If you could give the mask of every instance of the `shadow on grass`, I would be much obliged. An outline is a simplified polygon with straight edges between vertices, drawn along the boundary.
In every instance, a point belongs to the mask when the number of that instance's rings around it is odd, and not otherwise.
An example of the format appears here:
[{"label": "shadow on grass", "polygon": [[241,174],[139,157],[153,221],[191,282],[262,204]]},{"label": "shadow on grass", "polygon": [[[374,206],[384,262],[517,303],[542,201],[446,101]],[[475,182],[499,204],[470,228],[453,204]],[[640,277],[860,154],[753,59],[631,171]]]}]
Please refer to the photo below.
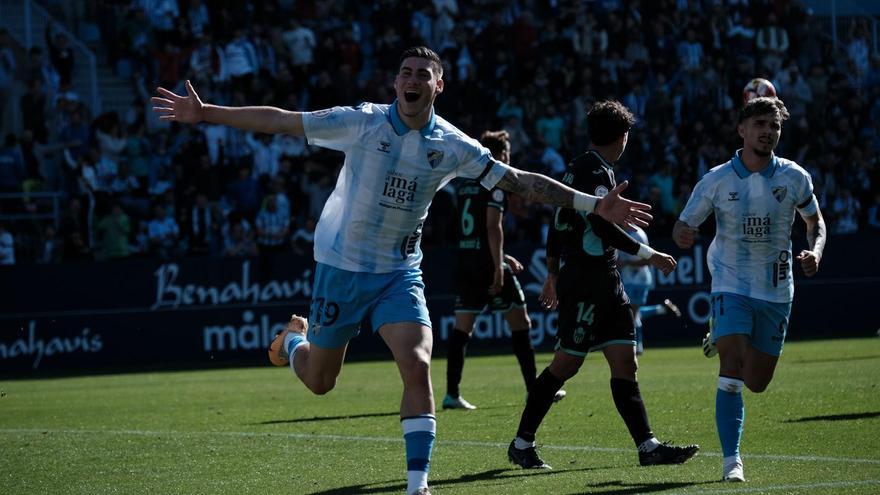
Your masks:
[{"label": "shadow on grass", "polygon": [[369,413],[349,415],[329,416],[316,416],[308,418],[300,418],[280,420],[272,420],[248,424],[251,426],[298,423],[309,422],[355,419],[381,417],[400,416],[398,411],[393,412],[383,413]]},{"label": "shadow on grass", "polygon": [[873,412],[856,413],[846,414],[839,414],[805,417],[783,421],[786,423],[792,423],[816,421],[844,421],[862,419],[880,417],[880,411]]},{"label": "shadow on grass", "polygon": [[[455,478],[439,479],[430,480],[430,486],[439,487],[446,485],[456,485],[470,482],[511,479],[523,476],[546,476],[581,471],[588,471],[606,468],[587,468],[563,470],[523,470],[507,468],[503,469],[496,469],[464,475]],[[311,495],[365,495],[389,493],[400,493],[406,490],[406,483],[389,484],[393,481],[348,486],[330,489],[311,493]]]},{"label": "shadow on grass", "polygon": [[880,359],[880,355],[867,355],[863,356],[846,357],[832,358],[810,359],[805,359],[793,360],[789,363],[806,364],[820,363],[843,362],[847,362],[859,360],[867,360]]},{"label": "shadow on grass", "polygon": [[[574,492],[577,494],[591,494],[600,493],[603,495],[624,495],[660,492],[668,490],[679,489],[702,484],[716,483],[716,481],[676,482],[652,483],[625,483],[621,481],[610,481],[591,485],[585,492]],[[608,490],[604,488],[612,488]],[[620,487],[615,489],[613,487]]]}]

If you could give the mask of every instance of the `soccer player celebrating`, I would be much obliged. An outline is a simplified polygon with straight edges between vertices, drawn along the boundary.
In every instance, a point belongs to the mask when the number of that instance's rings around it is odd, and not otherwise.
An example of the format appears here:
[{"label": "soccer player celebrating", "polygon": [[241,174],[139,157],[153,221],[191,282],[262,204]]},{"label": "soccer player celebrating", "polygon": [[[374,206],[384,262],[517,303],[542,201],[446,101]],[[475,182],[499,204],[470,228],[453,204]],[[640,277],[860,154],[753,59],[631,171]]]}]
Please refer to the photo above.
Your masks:
[{"label": "soccer player celebrating", "polygon": [[[636,377],[637,365],[635,354],[634,315],[617,270],[617,249],[639,256],[667,275],[675,268],[676,262],[670,255],[655,251],[645,244],[637,242],[619,227],[595,215],[576,211],[570,208],[558,208],[547,248],[548,280],[540,297],[546,308],[559,307],[556,351],[550,366],[543,371],[530,391],[516,435],[508,449],[508,460],[524,468],[550,468],[538,455],[535,446],[536,432],[550,408],[555,394],[567,380],[575,376],[589,352],[601,351],[610,367],[612,396],[618,412],[624,421],[637,448],[640,465],[677,464],[687,461],[700,450],[697,445],[675,446],[659,442],[652,433]],[[590,150],[570,163],[563,180],[579,191],[588,191],[600,197],[616,187],[613,166],[625,149],[629,130],[636,121],[632,113],[618,101],[597,102],[589,111],[587,118],[590,135]],[[560,269],[560,256],[565,263]]]},{"label": "soccer player celebrating", "polygon": [[[467,345],[471,337],[476,317],[488,307],[491,311],[503,313],[511,331],[512,346],[528,391],[536,378],[535,354],[529,335],[531,324],[526,308],[523,292],[516,276],[523,268],[519,260],[504,254],[502,221],[507,202],[505,192],[497,187],[488,192],[475,180],[466,180],[457,187],[457,200],[460,216],[459,243],[456,274],[457,295],[455,305],[456,325],[450,337],[447,361],[447,392],[442,404],[444,409],[476,409],[460,395],[460,385]],[[493,158],[508,164],[510,157],[509,133],[502,131],[484,131],[480,142],[491,151]],[[565,397],[565,390],[559,390],[554,398],[558,401]]]},{"label": "soccer player celebrating", "polygon": [[[738,130],[744,145],[729,161],[710,170],[696,185],[673,230],[673,237],[679,248],[693,247],[698,226],[714,211],[716,216],[717,232],[706,255],[712,279],[710,331],[707,356],[714,355],[713,343],[720,357],[720,366],[716,396],[716,424],[724,456],[722,478],[726,481],[745,481],[739,449],[745,414],[742,392],[743,384],[755,393],[763,392],[771,381],[786,335],[794,289],[791,268],[794,259],[799,261],[806,276],[816,275],[825,245],[826,227],[815,197],[810,174],[794,162],[774,155],[773,151],[779,140],[783,122],[790,116],[782,101],[776,98],[758,97],[748,102],[740,112]],[[791,231],[796,210],[806,223],[809,248],[792,257]]]},{"label": "soccer player celebrating", "polygon": [[407,493],[428,493],[427,476],[436,429],[430,367],[433,338],[419,265],[423,257],[419,246],[422,226],[435,193],[454,177],[477,178],[485,189],[496,187],[539,201],[595,213],[620,224],[647,224],[649,206],[618,197],[625,183],[603,198],[580,193],[544,176],[515,169],[492,158],[488,150],[434,113],[433,103],[444,88],[441,60],[431,49],[416,46],[403,52],[394,84],[396,99],[391,105],[364,103],[356,107],[340,107],[312,112],[295,112],[272,107],[225,107],[203,103],[187,80],[185,97],[160,87],[152,102],[161,119],[193,124],[209,122],[261,133],[283,133],[306,137],[310,144],[345,152],[345,159],[335,187],[324,208],[316,228],[314,246],[316,266],[309,320],[295,316],[270,346],[270,360],[278,366],[289,365],[299,379],[315,394],[326,394],[336,385],[349,340],[358,333],[362,322],[383,338],[397,363],[404,387],[400,410],[407,457]]}]

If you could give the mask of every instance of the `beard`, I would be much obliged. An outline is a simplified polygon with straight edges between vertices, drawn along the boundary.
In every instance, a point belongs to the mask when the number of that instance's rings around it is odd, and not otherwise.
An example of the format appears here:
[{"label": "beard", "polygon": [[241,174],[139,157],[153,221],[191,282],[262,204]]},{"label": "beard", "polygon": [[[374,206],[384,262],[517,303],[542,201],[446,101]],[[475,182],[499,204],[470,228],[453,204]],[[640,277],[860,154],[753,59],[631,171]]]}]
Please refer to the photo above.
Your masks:
[{"label": "beard", "polygon": [[768,150],[761,149],[759,148],[755,148],[754,151],[755,155],[762,157],[768,157],[772,154],[772,149]]}]

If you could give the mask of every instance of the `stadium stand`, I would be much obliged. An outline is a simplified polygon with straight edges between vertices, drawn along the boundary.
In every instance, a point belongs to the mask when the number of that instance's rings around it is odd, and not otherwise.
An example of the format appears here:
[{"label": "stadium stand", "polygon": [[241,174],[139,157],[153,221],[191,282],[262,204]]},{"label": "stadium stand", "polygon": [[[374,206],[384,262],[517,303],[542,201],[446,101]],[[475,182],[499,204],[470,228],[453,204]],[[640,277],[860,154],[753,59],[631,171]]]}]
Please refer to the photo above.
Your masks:
[{"label": "stadium stand", "polygon": [[[617,174],[633,183],[628,196],[650,202],[658,215],[647,234],[666,238],[693,185],[709,168],[727,160],[738,139],[734,126],[744,84],[755,76],[771,80],[791,111],[778,152],[809,169],[833,235],[878,228],[880,133],[880,55],[877,51],[876,19],[864,14],[838,18],[833,30],[826,14],[815,16],[803,1],[728,0],[465,1],[322,1],[92,0],[81,2],[49,0],[32,9],[49,11],[45,18],[15,10],[36,2],[1,0],[0,10],[0,125],[4,138],[0,155],[0,232],[14,243],[14,256],[2,256],[0,263],[41,263],[126,257],[235,256],[253,254],[258,212],[274,196],[277,209],[291,219],[281,251],[301,252],[342,162],[341,155],[320,150],[294,137],[254,135],[218,126],[180,127],[159,122],[148,110],[149,97],[158,84],[182,94],[182,81],[190,78],[204,100],[223,105],[273,105],[294,110],[311,110],[366,101],[389,103],[398,54],[405,47],[424,43],[443,55],[447,85],[436,110],[468,134],[505,127],[514,138],[512,162],[521,168],[559,176],[560,157],[566,162],[586,148],[585,110],[597,99],[615,96],[640,118]],[[507,244],[541,242],[549,214],[540,207],[512,197],[505,227]],[[423,235],[425,244],[445,244],[454,234],[451,195],[439,194]],[[94,51],[97,100],[83,71]]]}]

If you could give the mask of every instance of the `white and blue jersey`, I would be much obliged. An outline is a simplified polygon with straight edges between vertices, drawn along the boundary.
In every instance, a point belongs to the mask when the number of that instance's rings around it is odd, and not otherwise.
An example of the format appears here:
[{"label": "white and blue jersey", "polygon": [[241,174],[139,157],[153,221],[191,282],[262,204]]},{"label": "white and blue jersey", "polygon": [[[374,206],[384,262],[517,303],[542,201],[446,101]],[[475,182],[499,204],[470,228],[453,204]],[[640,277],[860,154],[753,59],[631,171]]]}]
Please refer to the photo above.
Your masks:
[{"label": "white and blue jersey", "polygon": [[[635,266],[631,265],[626,265],[620,269],[622,282],[627,290],[631,287],[642,287],[653,288],[654,284],[653,273],[650,266],[646,265]],[[634,226],[635,230],[631,231],[627,230],[627,234],[638,242],[645,245],[649,245],[647,234],[641,228]],[[642,259],[636,255],[632,255],[619,250],[618,255],[623,261],[637,261]]]},{"label": "white and blue jersey", "polygon": [[341,269],[355,272],[384,273],[418,267],[421,261],[420,239],[422,226],[435,193],[454,177],[479,178],[482,186],[491,190],[510,167],[493,159],[490,151],[435,114],[424,128],[412,131],[400,120],[395,103],[389,105],[364,103],[357,107],[340,107],[302,114],[305,134],[310,144],[345,152],[345,160],[334,189],[327,201],[316,228],[314,245],[315,261]]},{"label": "white and blue jersey", "polygon": [[796,210],[806,217],[815,214],[818,207],[809,173],[794,162],[774,155],[765,169],[755,173],[750,172],[742,162],[740,149],[731,160],[710,170],[697,184],[679,220],[696,229],[713,211],[716,217],[717,232],[707,254],[713,293],[727,292],[776,303],[791,303],[793,296],[791,228]]}]

